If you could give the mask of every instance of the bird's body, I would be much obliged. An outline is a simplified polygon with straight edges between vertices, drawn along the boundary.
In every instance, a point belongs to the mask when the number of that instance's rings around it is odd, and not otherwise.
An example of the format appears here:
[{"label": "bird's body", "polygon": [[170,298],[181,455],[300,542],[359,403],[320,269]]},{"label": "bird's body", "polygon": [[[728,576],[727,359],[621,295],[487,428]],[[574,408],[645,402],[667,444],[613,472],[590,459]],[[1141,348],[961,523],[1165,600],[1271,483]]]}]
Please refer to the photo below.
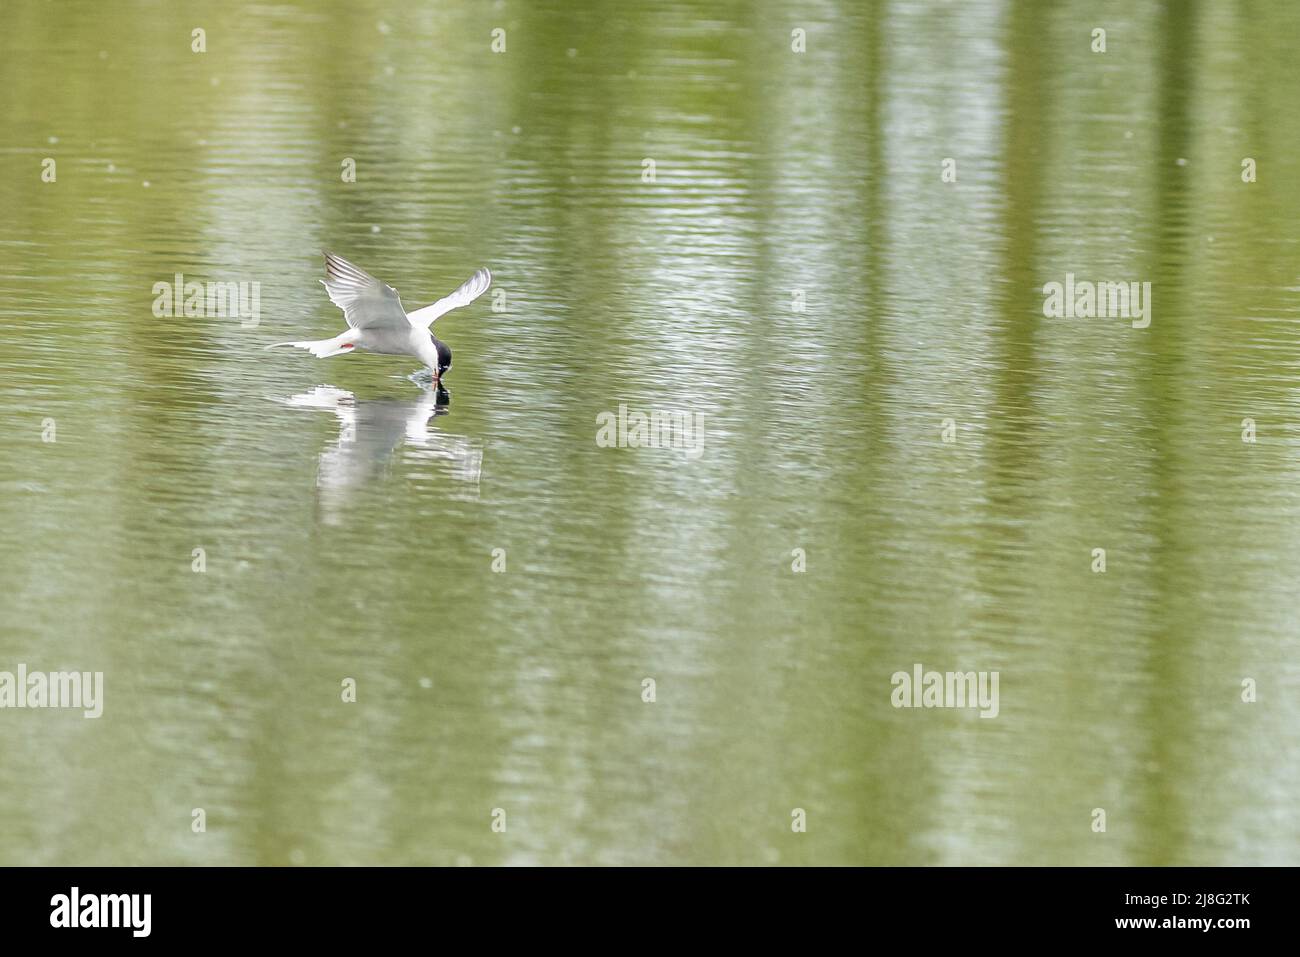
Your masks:
[{"label": "bird's body", "polygon": [[293,346],[304,349],[321,358],[344,354],[359,349],[387,355],[408,355],[417,358],[429,368],[436,382],[451,366],[451,349],[431,332],[430,325],[448,311],[476,300],[491,285],[491,276],[487,268],[481,268],[455,291],[432,305],[407,313],[402,306],[396,290],[343,259],[325,252],[327,279],[322,280],[332,301],[343,310],[349,329],[331,339],[277,343],[272,346]]}]

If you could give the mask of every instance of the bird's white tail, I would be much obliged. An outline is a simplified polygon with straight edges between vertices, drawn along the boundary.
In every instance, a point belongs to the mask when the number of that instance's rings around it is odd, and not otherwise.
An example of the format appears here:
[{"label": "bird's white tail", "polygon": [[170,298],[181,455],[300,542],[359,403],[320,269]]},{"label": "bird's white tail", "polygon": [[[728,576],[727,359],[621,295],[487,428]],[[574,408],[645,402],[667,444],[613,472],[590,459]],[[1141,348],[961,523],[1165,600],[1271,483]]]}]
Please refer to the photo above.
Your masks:
[{"label": "bird's white tail", "polygon": [[309,350],[315,357],[322,358],[343,354],[352,351],[355,347],[355,337],[354,330],[350,330],[334,338],[322,340],[308,340],[277,343],[267,346],[267,349],[285,346],[290,346]]}]

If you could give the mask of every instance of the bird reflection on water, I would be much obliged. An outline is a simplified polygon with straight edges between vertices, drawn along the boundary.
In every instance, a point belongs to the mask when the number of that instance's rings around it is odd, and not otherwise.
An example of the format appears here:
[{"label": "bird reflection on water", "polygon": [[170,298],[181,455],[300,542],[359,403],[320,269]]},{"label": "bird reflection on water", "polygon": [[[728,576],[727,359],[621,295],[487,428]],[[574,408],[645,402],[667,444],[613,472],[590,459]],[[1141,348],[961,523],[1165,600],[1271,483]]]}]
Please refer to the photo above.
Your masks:
[{"label": "bird reflection on water", "polygon": [[428,464],[457,483],[458,497],[478,498],[482,464],[483,448],[467,437],[429,428],[432,417],[447,413],[451,395],[440,385],[411,399],[357,399],[353,393],[324,384],[290,398],[276,400],[290,407],[333,412],[341,423],[338,437],[321,452],[316,482],[322,519],[335,525],[342,517],[353,492],[388,473],[399,449],[403,461]]}]

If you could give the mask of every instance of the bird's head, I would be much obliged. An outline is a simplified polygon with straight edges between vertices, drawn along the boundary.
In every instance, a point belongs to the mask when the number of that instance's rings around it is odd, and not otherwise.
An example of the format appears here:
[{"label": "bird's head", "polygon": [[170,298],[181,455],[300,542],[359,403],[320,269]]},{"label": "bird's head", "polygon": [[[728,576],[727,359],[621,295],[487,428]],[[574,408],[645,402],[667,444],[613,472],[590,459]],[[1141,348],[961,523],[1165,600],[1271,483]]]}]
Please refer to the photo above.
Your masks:
[{"label": "bird's head", "polygon": [[440,375],[451,367],[452,355],[450,347],[444,342],[440,340],[430,332],[431,341],[436,350],[438,359],[438,373]]}]

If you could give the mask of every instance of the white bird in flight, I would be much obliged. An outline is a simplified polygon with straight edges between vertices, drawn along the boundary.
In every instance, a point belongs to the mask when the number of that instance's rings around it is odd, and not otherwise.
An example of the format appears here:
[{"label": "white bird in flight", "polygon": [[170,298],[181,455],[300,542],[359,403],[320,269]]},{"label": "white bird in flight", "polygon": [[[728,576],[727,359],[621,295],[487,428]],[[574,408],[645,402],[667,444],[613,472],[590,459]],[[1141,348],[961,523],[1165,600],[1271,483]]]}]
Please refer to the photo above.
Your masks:
[{"label": "white bird in flight", "polygon": [[485,292],[492,282],[489,269],[480,268],[456,290],[431,305],[406,313],[396,290],[340,257],[326,251],[324,255],[327,278],[321,281],[333,303],[342,309],[349,329],[330,339],[276,343],[267,347],[292,346],[305,349],[321,359],[361,349],[381,354],[414,356],[428,366],[436,383],[451,366],[451,349],[433,334],[430,327],[435,320],[451,310],[471,303]]}]

